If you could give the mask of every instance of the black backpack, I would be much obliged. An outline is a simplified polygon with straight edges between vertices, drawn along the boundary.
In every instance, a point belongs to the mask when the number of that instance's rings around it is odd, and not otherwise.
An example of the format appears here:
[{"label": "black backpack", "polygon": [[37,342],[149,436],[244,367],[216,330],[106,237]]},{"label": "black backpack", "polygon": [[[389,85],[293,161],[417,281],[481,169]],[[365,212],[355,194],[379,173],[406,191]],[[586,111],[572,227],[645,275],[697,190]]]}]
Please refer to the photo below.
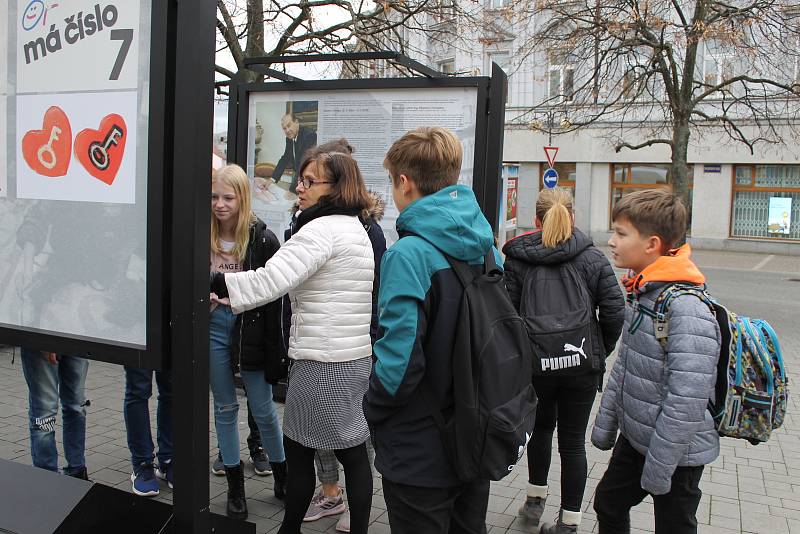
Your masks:
[{"label": "black backpack", "polygon": [[[483,273],[477,276],[468,264],[444,255],[464,288],[455,335],[452,366],[454,407],[445,414],[435,409],[431,412],[441,433],[448,456],[459,479],[465,482],[476,480],[500,480],[511,472],[524,453],[534,427],[537,399],[532,383],[533,360],[525,326],[516,311],[505,288],[503,272],[496,264],[492,249],[484,259]],[[424,381],[422,390],[430,406],[435,406],[429,385]]]},{"label": "black backpack", "polygon": [[575,376],[603,370],[596,353],[595,340],[596,318],[593,300],[580,274],[570,261],[559,265],[538,265],[528,270],[524,280],[520,305],[520,314],[525,322],[534,356],[534,374],[542,376]]}]

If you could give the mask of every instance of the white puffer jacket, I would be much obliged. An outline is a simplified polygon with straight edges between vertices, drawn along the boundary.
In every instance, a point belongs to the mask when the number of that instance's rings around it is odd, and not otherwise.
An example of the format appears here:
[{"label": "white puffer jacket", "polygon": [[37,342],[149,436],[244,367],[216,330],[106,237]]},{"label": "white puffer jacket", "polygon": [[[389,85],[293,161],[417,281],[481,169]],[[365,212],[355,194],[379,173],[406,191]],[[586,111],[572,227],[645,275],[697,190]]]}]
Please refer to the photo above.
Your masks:
[{"label": "white puffer jacket", "polygon": [[292,315],[288,356],[296,360],[314,360],[326,362],[343,362],[371,356],[372,352],[369,330],[371,321],[374,259],[371,243],[358,217],[343,215],[328,215],[311,220],[287,241],[262,268],[252,271],[225,274],[225,279],[233,312],[237,313],[260,306],[277,299],[289,292],[293,311]]}]

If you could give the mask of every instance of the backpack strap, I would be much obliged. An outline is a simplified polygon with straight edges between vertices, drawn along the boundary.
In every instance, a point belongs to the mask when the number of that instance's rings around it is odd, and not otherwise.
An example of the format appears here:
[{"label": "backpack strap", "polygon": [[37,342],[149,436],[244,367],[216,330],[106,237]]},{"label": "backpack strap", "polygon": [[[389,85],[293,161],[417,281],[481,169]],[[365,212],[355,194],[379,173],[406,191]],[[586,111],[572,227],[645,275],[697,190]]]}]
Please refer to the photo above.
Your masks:
[{"label": "backpack strap", "polygon": [[652,308],[642,304],[640,300],[632,293],[628,295],[628,302],[634,306],[634,318],[629,329],[629,333],[634,333],[640,326],[644,316],[648,316],[653,319],[655,336],[663,348],[666,349],[668,339],[669,321],[668,317],[670,305],[675,298],[684,295],[694,295],[708,306],[714,316],[717,316],[713,298],[707,293],[705,285],[696,285],[685,283],[674,283],[668,285],[660,292],[655,301]]},{"label": "backpack strap", "polygon": [[712,297],[707,293],[705,285],[696,285],[679,283],[669,285],[660,293],[655,302],[654,306],[657,317],[654,321],[655,331],[655,336],[665,349],[668,338],[669,321],[668,317],[670,305],[675,298],[684,295],[693,295],[699,299],[708,306],[712,314],[716,317],[716,312]]}]

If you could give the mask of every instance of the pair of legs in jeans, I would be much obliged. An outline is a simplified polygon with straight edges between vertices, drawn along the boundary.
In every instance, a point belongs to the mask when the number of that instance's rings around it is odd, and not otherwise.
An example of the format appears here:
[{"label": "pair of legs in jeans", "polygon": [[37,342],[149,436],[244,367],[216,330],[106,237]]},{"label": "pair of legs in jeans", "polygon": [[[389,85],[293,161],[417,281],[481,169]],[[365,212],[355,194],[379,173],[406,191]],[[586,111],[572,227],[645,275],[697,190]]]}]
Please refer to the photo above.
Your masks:
[{"label": "pair of legs in jeans", "polygon": [[[596,490],[594,506],[597,516],[600,534],[630,534],[630,509],[640,503],[647,496],[647,492],[641,488],[641,479],[645,457],[632,447],[624,436],[620,434],[615,445],[609,465]],[[702,495],[699,484],[705,466],[693,466],[677,467],[672,477],[670,493],[653,497],[656,534],[697,534],[697,525],[696,512]]]},{"label": "pair of legs in jeans", "polygon": [[[234,333],[236,318],[229,306],[219,305],[211,312],[210,323],[210,353],[209,372],[214,408],[214,416],[218,442],[224,465],[228,467],[238,466],[240,462],[240,447],[238,425],[238,411],[239,407],[231,364],[231,338]],[[272,386],[264,380],[264,371],[253,371],[241,370],[241,376],[246,388],[250,412],[258,427],[263,445],[271,462],[278,463],[285,461],[285,456],[279,419],[272,397]]]},{"label": "pair of legs in jeans", "polygon": [[85,464],[86,405],[85,384],[88,368],[88,360],[67,355],[58,355],[56,363],[51,363],[41,351],[22,348],[21,357],[23,373],[29,389],[29,425],[32,461],[34,466],[58,472],[58,453],[55,440],[55,432],[59,403],[62,410],[62,431],[64,454],[66,462],[63,473],[74,476],[85,476]]},{"label": "pair of legs in jeans", "polygon": [[[571,377],[535,377],[533,382],[538,398],[536,421],[533,436],[527,447],[528,456],[529,482],[533,488],[544,488],[544,495],[535,496],[545,497],[551,459],[553,432],[558,428],[558,447],[561,458],[561,488],[562,494],[561,509],[573,512],[580,512],[587,478],[587,462],[585,446],[586,432],[591,410],[597,391],[598,378],[595,374]],[[532,497],[530,487],[528,495]]]},{"label": "pair of legs in jeans", "polygon": [[[284,518],[279,534],[299,534],[303,519],[313,495],[315,486],[315,449],[309,448],[287,437],[283,438],[291,475],[287,483],[287,497]],[[372,473],[365,443],[354,447],[332,451],[343,467],[348,484],[348,495],[351,513],[350,533],[355,534],[367,534],[369,521],[373,487]]]},{"label": "pair of legs in jeans", "polygon": [[142,464],[151,465],[154,460],[154,447],[151,433],[149,401],[152,395],[152,383],[154,373],[158,391],[157,404],[157,428],[158,460],[162,466],[173,460],[173,444],[171,432],[172,408],[172,377],[170,372],[136,368],[125,367],[125,377],[124,416],[127,433],[127,438],[134,473],[138,472]]}]

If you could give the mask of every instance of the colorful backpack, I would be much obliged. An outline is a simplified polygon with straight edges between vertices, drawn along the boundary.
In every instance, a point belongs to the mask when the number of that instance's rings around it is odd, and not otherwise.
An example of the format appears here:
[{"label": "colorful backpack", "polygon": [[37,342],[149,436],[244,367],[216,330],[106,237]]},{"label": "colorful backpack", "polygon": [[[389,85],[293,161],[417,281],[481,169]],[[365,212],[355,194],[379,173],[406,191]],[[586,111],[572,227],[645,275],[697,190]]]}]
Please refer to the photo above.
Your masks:
[{"label": "colorful backpack", "polygon": [[704,286],[681,284],[671,284],[660,293],[655,302],[653,311],[640,306],[642,310],[653,318],[656,337],[664,348],[667,342],[669,306],[676,297],[688,294],[695,296],[708,305],[720,325],[722,340],[715,387],[715,402],[709,401],[708,407],[720,436],[745,439],[754,445],[769,440],[772,431],[783,424],[787,406],[788,392],[788,380],[777,335],[767,321],[737,315],[720,304],[708,294]]}]

